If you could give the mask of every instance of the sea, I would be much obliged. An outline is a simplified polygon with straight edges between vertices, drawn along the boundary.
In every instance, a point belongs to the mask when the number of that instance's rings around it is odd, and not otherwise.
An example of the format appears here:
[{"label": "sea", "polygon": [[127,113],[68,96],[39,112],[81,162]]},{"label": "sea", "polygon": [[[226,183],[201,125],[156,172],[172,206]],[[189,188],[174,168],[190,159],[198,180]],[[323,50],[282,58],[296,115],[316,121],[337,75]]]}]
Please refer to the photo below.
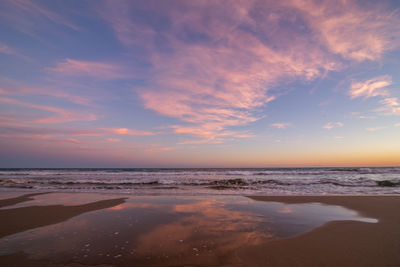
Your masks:
[{"label": "sea", "polygon": [[18,191],[35,192],[88,192],[117,193],[137,195],[254,195],[393,195],[400,194],[400,167],[385,167],[369,168],[365,167],[337,168],[328,168],[176,168],[48,168],[42,168],[0,169],[0,192]]}]

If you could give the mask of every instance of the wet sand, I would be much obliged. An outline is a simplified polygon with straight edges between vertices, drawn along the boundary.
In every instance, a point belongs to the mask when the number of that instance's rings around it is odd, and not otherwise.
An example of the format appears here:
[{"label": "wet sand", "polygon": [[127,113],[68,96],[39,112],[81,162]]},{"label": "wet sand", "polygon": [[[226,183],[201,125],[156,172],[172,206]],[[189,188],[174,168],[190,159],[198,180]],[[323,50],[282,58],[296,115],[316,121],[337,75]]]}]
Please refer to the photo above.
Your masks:
[{"label": "wet sand", "polygon": [[330,222],[318,228],[293,238],[283,239],[244,249],[238,252],[238,256],[249,266],[400,266],[400,197],[396,196],[320,196],[312,197],[306,196],[268,197],[251,197],[260,201],[278,201],[286,203],[301,203],[318,202],[328,204],[339,205],[356,210],[362,215],[379,219],[379,223],[373,224],[351,221],[342,221]]},{"label": "wet sand", "polygon": [[[257,202],[249,203],[278,202],[291,204],[317,202],[330,205],[338,205],[357,211],[364,216],[378,219],[379,223],[368,223],[356,221],[333,221],[296,236],[288,238],[273,239],[254,245],[247,245],[217,256],[211,255],[207,258],[190,255],[185,258],[185,262],[180,262],[178,258],[163,259],[148,261],[136,262],[135,266],[400,266],[400,212],[400,197],[394,196],[326,196],[308,197],[302,196],[266,197],[249,197]],[[22,207],[16,208],[11,205],[25,201],[29,201],[35,195],[27,195],[7,200],[0,200],[0,206],[10,206],[0,210],[0,226],[1,236],[4,236],[43,226],[55,224],[88,212],[101,210],[107,208],[117,210],[125,203],[125,198],[119,198],[97,201],[89,204],[70,206],[55,205]],[[0,266],[86,266],[70,260],[61,264],[44,259],[36,260],[32,259],[27,255],[20,252],[9,255],[0,256]],[[115,260],[98,266],[131,266],[129,263]],[[162,234],[162,231],[155,231],[152,235]],[[200,206],[199,209],[210,209],[209,205],[205,207]],[[179,249],[171,245],[170,250]],[[212,230],[210,225],[204,225]],[[235,229],[228,234],[234,234]],[[162,227],[158,229],[167,230]],[[181,210],[184,205],[180,205]]]},{"label": "wet sand", "polygon": [[0,208],[3,207],[9,206],[24,202],[29,201],[34,199],[32,197],[43,194],[47,194],[45,193],[34,193],[32,194],[27,194],[12,198],[5,199],[1,199],[0,202]]},{"label": "wet sand", "polygon": [[[6,218],[1,220],[0,225],[0,238],[9,235],[35,228],[45,226],[62,222],[71,218],[87,212],[93,211],[115,206],[124,202],[124,198],[119,199],[103,200],[83,205],[73,206],[51,205],[53,206],[36,206],[6,209],[0,210],[0,218]],[[30,195],[26,195],[19,198],[25,201],[29,200]]]}]

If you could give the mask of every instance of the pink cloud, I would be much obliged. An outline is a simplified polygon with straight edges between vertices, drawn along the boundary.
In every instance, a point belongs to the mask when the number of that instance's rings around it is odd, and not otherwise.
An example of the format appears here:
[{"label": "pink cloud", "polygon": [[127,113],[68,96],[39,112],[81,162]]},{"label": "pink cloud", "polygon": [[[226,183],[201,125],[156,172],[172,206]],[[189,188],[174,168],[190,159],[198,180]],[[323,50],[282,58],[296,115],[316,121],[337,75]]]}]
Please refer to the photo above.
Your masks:
[{"label": "pink cloud", "polygon": [[345,125],[341,122],[330,122],[326,124],[322,127],[325,129],[330,130],[337,127],[342,127]]},{"label": "pink cloud", "polygon": [[363,97],[368,98],[378,96],[386,96],[388,95],[388,91],[384,88],[392,84],[392,80],[391,76],[387,75],[383,75],[383,76],[376,77],[362,82],[354,82],[351,84],[351,88],[349,93],[351,97],[352,98]]},{"label": "pink cloud", "polygon": [[393,97],[387,98],[385,98],[379,102],[386,106],[392,107],[396,107],[400,106],[400,105],[397,98]]},{"label": "pink cloud", "polygon": [[287,123],[272,123],[274,124],[270,124],[270,126],[278,129],[284,129],[286,128],[291,124]]},{"label": "pink cloud", "polygon": [[32,59],[22,54],[16,49],[5,44],[1,42],[0,43],[0,53],[10,55],[12,55],[29,62],[33,61],[32,60]]},{"label": "pink cloud", "polygon": [[380,102],[383,106],[382,107],[375,110],[376,111],[385,115],[400,115],[400,105],[399,100],[395,97],[387,97],[380,101]]},{"label": "pink cloud", "polygon": [[[157,16],[161,9],[169,31],[164,31],[150,24],[142,24],[134,20],[136,9],[128,2],[106,2],[107,13],[100,13],[114,31],[117,38],[128,50],[136,51],[140,49],[151,65],[152,80],[138,91],[145,107],[162,115],[177,118],[186,124],[172,127],[174,132],[180,134],[189,134],[203,139],[198,142],[214,142],[233,137],[221,133],[237,133],[233,128],[255,122],[260,118],[259,112],[266,104],[285,92],[276,89],[277,85],[285,85],[293,81],[311,81],[324,76],[329,72],[344,68],[346,63],[343,58],[355,61],[376,60],[385,52],[393,48],[396,42],[388,45],[388,40],[396,40],[397,19],[381,8],[367,11],[352,1],[344,1],[337,4],[327,1],[287,1],[280,3],[273,1],[258,2],[256,1],[232,2],[228,5],[220,2],[196,2],[162,3],[155,9],[150,5],[142,5],[143,11]],[[202,40],[197,42],[185,37],[187,32],[202,36]],[[163,40],[162,46],[169,52],[161,52],[157,43],[159,39]],[[348,41],[350,36],[355,38],[353,43]]]},{"label": "pink cloud", "polygon": [[61,90],[57,88],[45,87],[47,86],[39,87],[31,87],[23,85],[18,83],[18,85],[13,85],[5,87],[6,86],[0,87],[0,94],[7,95],[45,95],[68,100],[70,102],[82,105],[91,105],[92,100],[87,97],[82,96],[73,94],[66,91]]},{"label": "pink cloud", "polygon": [[7,122],[12,122],[16,121],[16,119],[11,117],[8,117],[0,116],[0,121]]},{"label": "pink cloud", "polygon": [[16,100],[9,98],[0,98],[0,102],[6,104],[14,106],[21,106],[27,108],[35,109],[51,113],[55,113],[57,115],[41,118],[29,122],[36,123],[61,123],[75,121],[92,121],[97,119],[96,115],[90,113],[80,112],[74,110],[70,110],[59,108],[42,105],[33,104]]},{"label": "pink cloud", "polygon": [[125,45],[132,47],[144,43],[152,48],[154,44],[153,39],[156,35],[156,32],[152,28],[144,26],[140,26],[134,23],[131,19],[129,11],[131,7],[129,3],[130,2],[120,1],[117,3],[113,1],[105,1],[105,7],[102,9],[98,9],[99,14],[104,20],[108,21],[115,33],[119,41]]},{"label": "pink cloud", "polygon": [[[206,34],[211,38],[223,40],[223,45],[210,46],[195,44],[189,45],[172,36],[168,36],[169,44],[177,53],[168,54],[152,53],[152,62],[155,69],[154,83],[139,92],[146,108],[154,110],[160,114],[178,118],[185,122],[192,123],[196,131],[190,131],[196,136],[204,135],[206,139],[213,140],[218,136],[219,132],[229,127],[244,125],[257,120],[261,117],[254,114],[267,103],[275,99],[277,94],[270,89],[283,79],[297,79],[312,80],[327,71],[337,69],[340,65],[317,48],[313,54],[307,53],[309,43],[304,41],[289,51],[281,51],[273,50],[262,42],[259,37],[235,27],[226,34],[230,23],[238,25],[251,19],[246,12],[245,8],[235,4],[228,13],[230,17],[226,18],[212,17],[204,26],[201,17],[203,12],[214,7],[187,8],[184,18],[172,11],[171,17],[177,30],[186,25]],[[226,8],[216,3],[215,8]],[[189,129],[187,127],[180,127],[180,131]],[[210,124],[218,127],[209,128]]]},{"label": "pink cloud", "polygon": [[48,28],[50,23],[49,22],[56,24],[63,25],[73,30],[80,31],[81,29],[79,26],[73,23],[58,13],[54,12],[40,4],[36,1],[22,0],[6,0],[2,1],[3,6],[0,12],[0,17],[7,22],[8,25],[11,25],[21,31],[34,36],[33,30],[43,27]]},{"label": "pink cloud", "polygon": [[0,42],[0,53],[12,55],[12,54],[16,54],[16,51],[12,48]]},{"label": "pink cloud", "polygon": [[375,111],[384,115],[396,115],[400,114],[400,104],[398,98],[389,96],[391,95],[387,87],[393,84],[391,76],[387,75],[383,75],[366,81],[360,82],[352,83],[351,88],[349,93],[351,98],[362,97],[366,98],[375,97],[379,97],[383,98],[379,102],[382,106],[379,108],[375,109]]},{"label": "pink cloud", "polygon": [[121,142],[121,139],[113,138],[108,138],[106,139],[108,142],[115,143]]},{"label": "pink cloud", "polygon": [[[284,55],[279,55],[268,49],[264,49],[267,54],[263,54],[262,49],[252,52],[246,47],[255,47],[255,44],[238,44],[238,48],[227,49],[223,52],[203,47],[179,47],[179,55],[155,58],[154,65],[161,68],[155,79],[156,84],[140,91],[140,95],[144,102],[145,107],[156,111],[160,114],[179,118],[184,121],[210,130],[216,134],[223,129],[234,126],[244,125],[257,120],[261,117],[254,114],[257,110],[269,102],[274,100],[276,96],[269,93],[271,84],[286,76],[294,78],[298,75],[306,80],[314,78],[319,71],[317,66],[305,66],[306,58],[302,63],[292,61]],[[248,61],[249,66],[237,69],[239,63]],[[164,69],[164,65],[171,64],[175,65],[173,69]],[[208,125],[215,124],[219,127],[208,129]],[[238,40],[250,39],[243,36],[237,36]]]},{"label": "pink cloud", "polygon": [[123,69],[118,65],[100,62],[84,61],[69,59],[68,58],[64,61],[57,63],[56,67],[51,68],[47,68],[47,70],[61,75],[72,76],[85,76],[108,80],[111,79],[118,79],[126,77],[126,74],[123,74]]},{"label": "pink cloud", "polygon": [[[174,147],[155,144],[139,143],[135,144],[130,140],[126,142],[113,136],[117,135],[107,130],[97,128],[89,129],[74,129],[73,126],[66,127],[60,126],[44,127],[36,125],[31,125],[24,123],[20,124],[16,122],[4,122],[0,121],[0,142],[16,149],[20,149],[26,154],[28,150],[35,155],[46,153],[84,159],[88,157],[91,159],[103,159],[105,163],[116,162],[132,163],[133,159],[135,163],[143,161],[143,163],[156,160],[158,152],[166,152],[175,149]],[[132,151],[142,153],[140,158],[136,158]]]},{"label": "pink cloud", "polygon": [[[138,131],[130,129],[122,128],[103,128],[81,129],[76,129],[57,127],[45,127],[34,125],[29,125],[24,121],[20,121],[12,118],[4,117],[0,117],[0,129],[4,130],[8,133],[16,133],[14,134],[25,133],[31,135],[39,135],[41,136],[46,135],[57,136],[80,137],[94,137],[98,136],[98,137],[118,135],[145,136],[156,135],[156,132],[144,131]],[[110,142],[118,142],[122,140],[112,137],[105,139]]]},{"label": "pink cloud", "polygon": [[214,137],[212,138],[206,139],[188,140],[183,141],[176,143],[179,145],[192,145],[209,144],[219,144],[223,143],[223,140],[219,138]]},{"label": "pink cloud", "polygon": [[332,1],[326,0],[320,1],[310,0],[312,1],[290,0],[288,5],[304,12],[309,25],[314,29],[323,43],[334,53],[339,54],[345,58],[358,61],[369,60],[378,60],[386,51],[394,49],[399,45],[400,39],[400,20],[396,13],[389,10],[385,10],[378,2],[366,9],[356,1]]},{"label": "pink cloud", "polygon": [[154,132],[146,131],[138,131],[125,128],[102,128],[103,131],[110,134],[123,135],[129,135],[144,136],[155,135],[155,133]]},{"label": "pink cloud", "polygon": [[367,128],[364,130],[371,132],[373,132],[385,129],[386,128],[388,128],[383,126],[379,126],[377,127],[373,127]]},{"label": "pink cloud", "polygon": [[174,147],[164,147],[156,146],[152,146],[148,148],[145,148],[145,151],[148,152],[159,152],[170,151],[174,150]]},{"label": "pink cloud", "polygon": [[64,140],[63,141],[75,144],[82,144],[85,143],[80,140],[73,138],[69,138]]},{"label": "pink cloud", "polygon": [[[62,144],[75,144],[77,145],[88,144],[87,142],[74,138],[67,137],[67,136],[48,133],[26,133],[14,132],[16,133],[8,134],[0,134],[0,137],[9,139],[20,140],[26,140],[31,141],[31,140],[47,142]],[[0,130],[1,132],[1,128],[0,126]]]},{"label": "pink cloud", "polygon": [[375,116],[367,116],[362,115],[358,116],[358,118],[363,119],[374,119],[377,117]]},{"label": "pink cloud", "polygon": [[209,143],[218,144],[223,142],[227,138],[235,138],[233,139],[242,138],[250,138],[255,136],[246,132],[230,131],[226,130],[223,123],[205,123],[197,125],[189,126],[185,126],[175,125],[170,127],[175,134],[189,135],[201,138],[196,140],[187,140],[179,142],[178,144],[184,145],[191,144],[200,144]]}]

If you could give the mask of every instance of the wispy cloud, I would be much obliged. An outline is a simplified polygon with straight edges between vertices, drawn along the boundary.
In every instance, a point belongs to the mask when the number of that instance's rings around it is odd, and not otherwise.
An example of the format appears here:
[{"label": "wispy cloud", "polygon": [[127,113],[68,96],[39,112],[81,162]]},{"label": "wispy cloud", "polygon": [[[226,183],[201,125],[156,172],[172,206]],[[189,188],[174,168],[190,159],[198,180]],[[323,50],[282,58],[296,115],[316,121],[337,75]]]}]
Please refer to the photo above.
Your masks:
[{"label": "wispy cloud", "polygon": [[126,77],[126,74],[124,74],[124,70],[118,65],[100,62],[87,61],[75,60],[66,58],[64,61],[60,62],[54,67],[47,68],[48,71],[62,75],[67,76],[83,76],[94,77],[94,78],[107,80],[118,79]]},{"label": "wispy cloud", "polygon": [[0,53],[7,54],[11,54],[9,55],[16,54],[16,51],[12,48],[8,46],[3,43],[0,42]]},{"label": "wispy cloud", "polygon": [[75,121],[92,121],[97,119],[97,116],[95,114],[82,112],[60,108],[43,105],[33,104],[13,99],[9,98],[0,97],[0,103],[7,104],[13,106],[19,106],[27,108],[39,110],[55,114],[56,115],[49,116],[42,118],[37,119],[27,122],[36,123],[61,123]]},{"label": "wispy cloud", "polygon": [[106,139],[108,142],[115,143],[121,142],[121,139],[115,138],[108,138]]},{"label": "wispy cloud", "polygon": [[[0,43],[0,53],[10,55],[12,55],[29,62],[33,61],[32,60],[32,59],[20,53],[19,50],[15,48],[5,44],[1,42]],[[1,9],[1,5],[0,7]]]},{"label": "wispy cloud", "polygon": [[144,149],[147,152],[160,152],[171,151],[175,149],[174,147],[164,147],[154,145]]},{"label": "wispy cloud", "polygon": [[[80,140],[72,138],[62,138],[56,137],[52,135],[46,134],[29,134],[23,133],[15,134],[4,134],[0,133],[0,136],[0,137],[5,139],[22,140],[34,140],[35,142],[40,141],[63,144],[63,143],[70,144],[80,144],[78,145],[84,144],[84,142]],[[0,132],[3,130],[0,127]]]},{"label": "wispy cloud", "polygon": [[[84,85],[70,90],[55,86],[36,86],[32,85],[2,86],[0,90],[2,104],[21,107],[19,111],[36,110],[25,123],[42,124],[97,120],[98,115],[86,110],[93,101],[79,89],[88,84],[105,84],[117,87],[116,80],[127,79],[121,83],[135,91],[135,105],[139,101],[143,107],[160,115],[171,117],[164,129],[178,136],[180,144],[220,143],[230,140],[254,137],[251,131],[243,130],[243,126],[249,125],[266,116],[266,105],[288,92],[291,82],[309,83],[324,77],[330,72],[341,70],[356,63],[369,60],[379,61],[385,53],[398,46],[400,23],[398,14],[384,9],[379,3],[367,7],[361,6],[359,1],[298,0],[268,1],[232,1],[228,4],[216,1],[158,1],[157,6],[148,2],[106,1],[96,4],[96,9],[123,47],[124,63],[120,61],[121,52],[111,61],[100,58],[79,58],[82,52],[58,54],[57,59],[44,72],[46,82],[57,84],[57,80],[70,80]],[[76,33],[82,28],[76,23],[85,21],[65,12],[60,12],[63,4],[47,5],[43,2],[23,0],[5,0],[0,6],[0,21],[28,34],[49,34],[48,27],[57,26],[57,32]],[[348,93],[352,99],[377,97],[381,107],[375,111],[385,114],[400,114],[399,100],[390,94],[391,76],[385,75],[363,81],[353,81]],[[72,143],[86,136],[99,136],[104,141],[117,144],[130,136],[152,136],[160,133],[151,131],[130,129],[127,124],[118,128],[95,128],[73,133],[69,136]],[[22,121],[19,117],[3,113],[0,121],[15,124]],[[137,82],[129,82],[134,74],[133,68],[139,68],[147,73]],[[78,109],[56,107],[57,103],[66,101],[85,106]],[[16,49],[0,42],[0,53],[13,54]],[[279,121],[268,125],[272,128],[286,129],[290,124]],[[328,130],[343,126],[343,122],[330,122],[322,127]],[[43,96],[48,100],[57,100],[48,105],[35,104]],[[107,99],[103,99],[111,108],[112,103]]]},{"label": "wispy cloud", "polygon": [[345,125],[341,122],[330,122],[326,124],[321,128],[323,128],[329,130],[334,129],[332,128],[342,127]]},{"label": "wispy cloud", "polygon": [[[115,33],[118,40],[123,44],[131,48],[137,48],[145,43],[149,47],[142,49],[146,50],[149,48],[154,50],[154,38],[156,35],[156,31],[149,26],[136,24],[132,19],[132,4],[127,1],[120,1],[117,3],[113,1],[105,1],[105,5],[104,8],[98,8],[98,12],[102,18],[106,20],[111,26]],[[158,3],[158,5],[163,5],[163,3]]]},{"label": "wispy cloud", "polygon": [[[178,118],[186,124],[178,129],[213,141],[223,132],[230,128],[254,122],[260,118],[259,111],[268,103],[284,92],[275,90],[276,86],[297,80],[308,81],[323,77],[326,73],[344,68],[345,64],[342,59],[338,60],[337,54],[348,60],[358,61],[369,60],[378,60],[382,54],[398,45],[400,19],[378,5],[374,9],[366,10],[353,1],[341,1],[337,3],[329,1],[293,1],[279,3],[275,1],[259,2],[253,1],[225,3],[215,2],[199,2],[195,4],[188,2],[161,4],[156,11],[151,5],[141,4],[140,11],[158,16],[162,8],[163,27],[155,23],[142,23],[135,19],[138,8],[127,2],[106,1],[107,13],[100,11],[101,17],[107,21],[115,33],[116,38],[131,52],[141,51],[144,59],[148,60],[152,79],[138,91],[145,107],[163,115]],[[364,87],[355,85],[354,93],[360,95]],[[384,85],[370,81],[369,87],[384,87]],[[210,129],[209,124],[218,126]]]},{"label": "wispy cloud", "polygon": [[387,75],[383,75],[383,76],[376,77],[362,82],[353,82],[351,85],[349,93],[352,99],[353,98],[362,97],[367,98],[379,96],[386,96],[390,93],[384,88],[392,84],[392,80],[391,76]]},{"label": "wispy cloud", "polygon": [[[81,95],[71,93],[66,90],[62,90],[56,87],[46,86],[37,87],[27,86],[18,82],[17,84],[13,84],[8,86],[4,86],[0,87],[0,95],[17,96],[27,96],[31,95],[42,96],[49,96],[57,98],[64,99],[76,104],[85,105],[91,105],[92,99],[88,97]],[[5,84],[4,80],[0,80]]]},{"label": "wispy cloud", "polygon": [[4,117],[0,117],[0,128],[0,132],[4,134],[15,135],[21,134],[47,136],[65,136],[69,138],[86,137],[108,137],[107,141],[112,142],[117,142],[122,141],[118,138],[118,135],[135,136],[146,136],[158,134],[159,133],[148,131],[141,131],[132,129],[122,128],[103,128],[89,127],[82,129],[78,128],[64,127],[48,127],[39,126],[35,124],[27,124],[14,119],[7,118],[1,119]]},{"label": "wispy cloud", "polygon": [[119,135],[126,135],[143,136],[147,136],[156,134],[154,132],[146,131],[140,131],[124,128],[102,128],[102,130],[103,130],[107,133]]},{"label": "wispy cloud", "polygon": [[400,115],[400,105],[399,100],[395,97],[387,97],[380,101],[380,102],[383,106],[382,107],[375,110],[385,115]]},{"label": "wispy cloud", "polygon": [[280,129],[284,129],[288,127],[290,124],[288,123],[272,123],[274,124],[270,124],[270,126],[276,128]]},{"label": "wispy cloud", "polygon": [[18,121],[14,118],[10,117],[0,116],[0,122],[13,122]]},{"label": "wispy cloud", "polygon": [[357,118],[364,119],[374,119],[377,117],[375,116],[367,116],[361,115]]},{"label": "wispy cloud", "polygon": [[[62,155],[72,152],[71,155],[80,156],[83,151],[87,151],[86,157],[92,158],[98,156],[103,159],[106,154],[112,159],[118,158],[127,162],[131,162],[130,160],[135,159],[135,154],[139,153],[152,153],[150,154],[165,152],[175,149],[174,147],[150,143],[134,143],[135,135],[147,135],[151,133],[146,133],[132,129],[127,129],[127,131],[114,131],[120,128],[102,128],[90,127],[87,123],[83,129],[78,126],[72,124],[66,125],[48,125],[44,126],[16,121],[0,120],[0,140],[4,143],[14,144],[14,146],[25,144],[20,142],[34,142],[36,147],[35,154],[43,147],[51,147],[54,152],[58,148],[62,149]],[[125,135],[123,139],[118,137]],[[126,142],[129,137],[130,141]]]},{"label": "wispy cloud", "polygon": [[387,87],[393,84],[391,76],[387,75],[383,75],[366,81],[352,83],[349,93],[352,98],[362,97],[366,98],[375,97],[379,97],[383,98],[379,102],[383,106],[374,111],[386,115],[393,115],[400,114],[400,105],[398,99],[389,95],[391,95]]},{"label": "wispy cloud", "polygon": [[383,126],[379,126],[377,127],[373,127],[367,128],[364,130],[371,132],[373,132],[385,129],[386,128],[388,128]]},{"label": "wispy cloud", "polygon": [[[62,12],[55,12],[35,1],[25,0],[3,0],[2,3],[2,7],[0,10],[0,18],[4,21],[9,25],[29,35],[33,35],[35,31],[39,31],[43,28],[48,28],[50,24],[55,24],[62,25],[69,28],[78,31],[82,30],[79,26],[68,19],[64,16],[60,14]],[[63,13],[65,13],[65,9],[63,9]]]},{"label": "wispy cloud", "polygon": [[381,103],[386,106],[392,107],[396,107],[400,106],[400,105],[397,98],[393,97],[389,98],[390,97],[386,98],[380,101],[380,103]]},{"label": "wispy cloud", "polygon": [[[136,52],[138,47],[148,54],[152,67],[152,81],[138,92],[146,107],[164,115],[178,118],[186,123],[190,123],[192,128],[203,129],[202,131],[192,131],[196,137],[200,133],[214,138],[204,137],[212,141],[228,128],[253,122],[260,118],[257,114],[258,110],[282,92],[273,92],[272,88],[279,82],[298,79],[306,81],[315,79],[328,71],[339,69],[341,65],[320,48],[282,22],[270,20],[274,13],[265,5],[258,6],[251,2],[226,4],[215,2],[192,4],[182,1],[179,6],[169,5],[163,6],[164,14],[169,31],[164,33],[155,27],[138,23],[133,20],[135,9],[126,2],[122,3],[109,2],[110,13],[101,15],[110,24],[118,39],[129,49]],[[262,40],[269,31],[287,33],[297,45],[274,50],[274,44],[268,45]],[[260,9],[272,16],[253,16],[251,10]],[[189,37],[189,31],[204,37],[195,43]],[[166,52],[158,50],[160,45],[157,40],[162,40]],[[275,36],[280,44],[289,43],[280,36]],[[274,28],[262,30],[263,25],[269,25]],[[151,7],[147,6],[143,9],[152,13]],[[311,46],[313,46],[313,53],[307,53]],[[206,21],[201,19],[211,12]],[[210,130],[209,125],[217,126]],[[245,30],[246,27],[255,31]],[[283,21],[288,18],[280,17]]]},{"label": "wispy cloud", "polygon": [[307,14],[306,18],[310,23],[311,26],[316,32],[321,41],[334,53],[338,54],[347,59],[359,61],[370,60],[378,60],[387,51],[398,47],[400,40],[400,19],[395,11],[388,10],[377,2],[368,9],[362,7],[358,1],[332,1],[328,0],[318,1],[303,1],[293,0],[288,1],[289,5],[303,11]]},{"label": "wispy cloud", "polygon": [[178,144],[200,144],[209,143],[218,144],[223,142],[227,138],[233,138],[237,139],[244,138],[250,138],[255,136],[246,132],[230,131],[226,130],[223,126],[217,123],[209,123],[207,124],[198,125],[192,126],[182,126],[178,125],[170,126],[174,133],[176,134],[189,135],[197,137],[202,139],[191,140],[187,140],[179,142]]},{"label": "wispy cloud", "polygon": [[351,112],[351,117],[361,119],[376,119],[377,117],[378,116],[372,115],[364,115],[360,112]]}]

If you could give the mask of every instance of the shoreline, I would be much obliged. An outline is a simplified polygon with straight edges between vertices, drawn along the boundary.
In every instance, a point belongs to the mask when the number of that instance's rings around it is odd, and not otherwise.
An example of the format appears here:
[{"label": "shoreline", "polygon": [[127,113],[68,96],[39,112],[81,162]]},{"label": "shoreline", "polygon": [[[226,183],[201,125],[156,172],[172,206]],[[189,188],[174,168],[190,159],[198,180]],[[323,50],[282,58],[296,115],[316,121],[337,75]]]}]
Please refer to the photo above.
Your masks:
[{"label": "shoreline", "polygon": [[[298,196],[240,196],[259,202],[276,202],[289,204],[316,203],[339,206],[356,211],[359,215],[378,219],[378,223],[368,223],[350,220],[343,221],[330,221],[322,225],[292,237],[275,239],[264,243],[239,248],[235,253],[227,255],[223,263],[233,264],[233,266],[347,266],[395,266],[400,264],[400,228],[400,216],[398,212],[400,205],[400,196],[352,195],[342,195],[316,196],[304,195]],[[125,203],[124,196],[129,198],[129,194],[113,194],[122,196],[118,199],[109,199],[76,206],[63,206],[59,205],[45,206],[32,206],[12,208],[15,204],[29,201],[37,195],[28,194],[9,199],[0,199],[0,204],[7,202],[11,205],[3,205],[2,218],[9,218],[1,223],[1,228],[6,229],[4,225],[8,224],[14,226],[19,221],[29,225],[28,228],[20,228],[16,232],[41,226],[62,222],[84,213],[112,207]],[[69,262],[73,265],[60,265],[49,260],[34,260],[20,253],[0,256],[0,263],[5,266],[86,266],[81,264]],[[206,264],[193,258],[192,264],[202,266],[219,266],[221,265]],[[47,224],[38,224],[26,219],[36,217],[40,220],[47,220]],[[124,266],[127,264],[119,264],[117,260],[110,265],[119,266]],[[82,194],[78,192],[69,193],[61,192],[65,194]],[[15,217],[10,217],[11,212],[15,213]],[[216,197],[223,197],[227,195],[216,195]],[[52,195],[57,192],[47,192]],[[151,264],[148,266],[157,266],[157,264]],[[46,214],[51,214],[51,216],[42,216]],[[179,196],[165,196],[167,197],[180,197]]]},{"label": "shoreline", "polygon": [[176,194],[168,193],[169,194],[156,192],[154,193],[143,192],[145,193],[138,192],[134,192],[114,191],[111,190],[107,191],[65,191],[60,190],[58,191],[44,190],[39,190],[25,189],[21,190],[0,190],[0,201],[2,194],[17,194],[28,195],[33,194],[35,195],[55,193],[72,194],[89,194],[110,195],[133,196],[239,196],[253,198],[253,197],[260,198],[267,197],[265,198],[296,197],[340,197],[338,196],[348,197],[400,197],[400,194],[395,193],[381,194],[366,194],[368,193],[360,194],[333,194],[329,193],[319,194],[253,194],[255,195],[238,192],[240,193],[219,193],[224,191],[222,190],[217,190],[213,193],[214,192],[194,193],[189,191],[184,193],[180,192]]}]

